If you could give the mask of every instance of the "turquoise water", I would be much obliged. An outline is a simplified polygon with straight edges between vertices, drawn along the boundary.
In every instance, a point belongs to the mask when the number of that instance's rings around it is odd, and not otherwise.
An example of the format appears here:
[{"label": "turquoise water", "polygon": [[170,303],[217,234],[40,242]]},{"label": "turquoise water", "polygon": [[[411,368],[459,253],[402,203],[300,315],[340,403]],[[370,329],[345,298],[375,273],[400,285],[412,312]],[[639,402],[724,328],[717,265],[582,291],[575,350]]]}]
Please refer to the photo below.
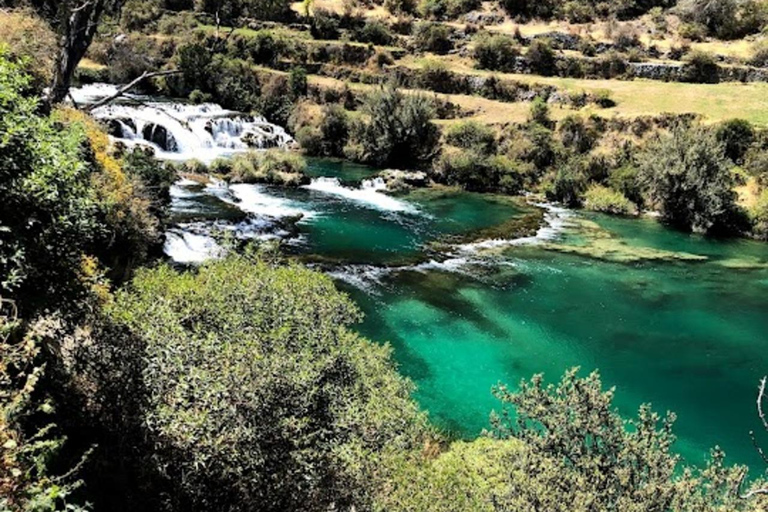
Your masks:
[{"label": "turquoise water", "polygon": [[[719,443],[733,461],[764,467],[752,446],[747,432],[760,429],[754,406],[758,379],[768,372],[768,245],[749,241],[718,241],[668,230],[653,220],[624,219],[575,213],[570,226],[551,240],[484,250],[474,247],[436,248],[429,243],[457,234],[468,234],[526,214],[525,208],[502,200],[468,193],[422,192],[399,198],[397,204],[347,191],[323,191],[310,188],[291,191],[264,188],[264,192],[314,213],[299,223],[300,240],[289,245],[291,252],[320,260],[367,315],[358,331],[377,342],[391,342],[400,371],[416,382],[416,398],[437,424],[463,437],[473,437],[488,425],[488,413],[498,405],[489,390],[498,381],[514,385],[540,371],[552,382],[567,368],[578,365],[585,371],[599,369],[607,386],[616,386],[617,407],[628,416],[643,402],[651,402],[656,410],[677,412],[678,450],[691,462],[701,463],[709,448]],[[315,176],[340,177],[351,191],[370,171],[316,160],[310,167]],[[584,254],[564,252],[577,245]]]}]

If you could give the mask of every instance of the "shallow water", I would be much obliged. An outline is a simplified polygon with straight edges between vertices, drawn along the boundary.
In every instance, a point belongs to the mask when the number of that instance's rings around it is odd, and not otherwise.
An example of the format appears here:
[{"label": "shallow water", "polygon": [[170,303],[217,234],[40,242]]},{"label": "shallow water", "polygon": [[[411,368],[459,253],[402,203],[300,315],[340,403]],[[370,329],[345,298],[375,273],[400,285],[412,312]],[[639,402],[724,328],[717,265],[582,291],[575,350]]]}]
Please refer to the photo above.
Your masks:
[{"label": "shallow water", "polygon": [[[449,191],[419,191],[396,199],[361,183],[375,171],[334,161],[312,160],[309,172],[317,178],[335,178],[293,191],[247,184],[227,191],[188,185],[176,189],[174,207],[179,221],[190,222],[194,203],[199,200],[198,220],[224,219],[230,226],[244,225],[231,208],[250,214],[240,234],[286,237],[288,251],[322,264],[367,314],[359,332],[376,341],[392,343],[400,370],[417,383],[416,397],[438,425],[469,438],[488,426],[488,413],[498,405],[489,390],[498,382],[513,384],[541,371],[553,382],[570,366],[600,370],[606,384],[617,387],[617,404],[624,414],[632,414],[642,402],[651,402],[658,411],[672,410],[678,414],[678,450],[691,462],[700,463],[710,447],[721,444],[732,461],[763,467],[747,436],[750,429],[760,430],[754,407],[757,381],[768,369],[768,245],[749,241],[719,241],[669,230],[653,221],[551,211],[548,228],[525,243],[494,243],[434,246],[433,242],[457,241],[450,235],[467,235],[528,213],[526,208],[499,198]],[[303,213],[295,231],[285,231],[275,218]],[[582,254],[568,253],[576,246]]]}]

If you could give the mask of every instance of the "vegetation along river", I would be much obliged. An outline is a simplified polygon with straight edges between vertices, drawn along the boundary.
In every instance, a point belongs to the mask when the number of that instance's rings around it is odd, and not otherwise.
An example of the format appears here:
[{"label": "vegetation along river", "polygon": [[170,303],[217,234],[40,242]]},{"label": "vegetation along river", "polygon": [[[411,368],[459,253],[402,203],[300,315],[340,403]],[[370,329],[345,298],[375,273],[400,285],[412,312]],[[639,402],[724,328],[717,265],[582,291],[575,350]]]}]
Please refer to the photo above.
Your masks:
[{"label": "vegetation along river", "polygon": [[384,196],[375,180],[365,180],[376,170],[329,161],[310,161],[311,184],[294,190],[255,185],[203,185],[185,180],[174,187],[174,221],[179,223],[169,234],[167,253],[181,262],[196,262],[219,252],[213,231],[234,231],[239,238],[285,238],[284,247],[330,273],[366,313],[359,332],[374,340],[391,343],[401,371],[417,383],[417,399],[439,425],[461,436],[475,436],[488,426],[489,413],[497,404],[490,390],[498,381],[513,384],[538,372],[555,382],[566,368],[579,364],[585,372],[599,367],[606,383],[617,387],[617,403],[624,414],[632,414],[641,403],[650,401],[659,412],[677,412],[678,450],[692,462],[700,462],[707,449],[719,443],[733,461],[760,465],[747,433],[760,430],[754,406],[757,382],[768,366],[768,245],[744,240],[719,241],[672,231],[651,219],[625,219],[546,208],[543,226],[535,235],[512,240],[499,239],[512,218],[524,224],[535,208],[503,198],[446,190],[418,190],[401,197]]}]

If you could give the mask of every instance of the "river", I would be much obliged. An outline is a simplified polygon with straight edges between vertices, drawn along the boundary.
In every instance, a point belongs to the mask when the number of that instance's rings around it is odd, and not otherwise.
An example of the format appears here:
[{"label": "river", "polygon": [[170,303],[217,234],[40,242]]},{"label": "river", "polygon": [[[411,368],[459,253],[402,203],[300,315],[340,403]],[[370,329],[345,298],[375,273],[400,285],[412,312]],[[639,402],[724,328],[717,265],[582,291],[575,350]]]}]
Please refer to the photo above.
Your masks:
[{"label": "river", "polygon": [[[538,210],[521,200],[442,189],[417,190],[395,198],[383,193],[380,181],[369,179],[376,170],[337,161],[309,160],[312,184],[296,189],[182,181],[173,186],[173,224],[165,248],[171,259],[192,265],[224,253],[215,234],[230,232],[238,239],[281,240],[285,251],[330,274],[366,314],[358,330],[373,341],[391,343],[400,370],[417,384],[416,398],[438,425],[459,436],[472,438],[488,426],[489,411],[498,406],[490,390],[498,382],[513,384],[542,371],[553,382],[570,366],[580,366],[584,372],[599,369],[607,386],[616,386],[616,405],[628,416],[643,402],[651,402],[656,410],[677,412],[678,451],[690,462],[701,463],[710,447],[720,444],[731,462],[747,463],[761,471],[764,466],[751,444],[750,429],[768,446],[768,433],[763,433],[754,407],[758,379],[768,372],[768,245],[745,240],[715,240],[669,230],[652,219],[624,219],[545,206],[544,222],[536,234],[515,240],[495,240],[489,229],[514,219],[523,219]],[[242,129],[227,125],[217,156],[237,148]],[[277,127],[266,129],[267,134],[282,133]]]}]

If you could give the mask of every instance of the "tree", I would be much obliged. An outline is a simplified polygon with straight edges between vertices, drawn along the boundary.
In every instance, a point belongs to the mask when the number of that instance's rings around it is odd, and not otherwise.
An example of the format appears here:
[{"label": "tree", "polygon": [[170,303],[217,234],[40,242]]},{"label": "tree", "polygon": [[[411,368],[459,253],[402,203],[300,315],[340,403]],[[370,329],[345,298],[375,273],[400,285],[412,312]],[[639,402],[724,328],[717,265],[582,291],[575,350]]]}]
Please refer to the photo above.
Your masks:
[{"label": "tree", "polygon": [[[72,381],[85,399],[114,411],[96,416],[107,420],[119,417],[122,403],[145,403],[140,419],[149,450],[139,454],[129,445],[124,454],[113,454],[114,472],[130,461],[145,473],[147,489],[161,481],[159,492],[153,497],[158,509],[195,510],[293,510],[366,509],[373,489],[368,482],[383,448],[415,449],[425,421],[410,397],[411,385],[396,373],[390,362],[390,348],[367,342],[347,328],[361,316],[348,297],[336,291],[330,278],[296,265],[274,265],[267,256],[249,252],[203,266],[196,272],[179,272],[167,266],[141,271],[128,289],[118,293],[106,314],[107,329],[93,329],[92,342],[75,344],[82,348],[74,358]],[[125,378],[125,368],[139,367],[138,381]],[[119,392],[108,400],[98,394],[103,388]],[[123,357],[103,357],[115,351]],[[116,424],[103,426],[121,431]]]},{"label": "tree", "polygon": [[59,51],[55,63],[53,79],[48,97],[48,101],[53,104],[59,103],[67,97],[74,73],[97,32],[100,19],[107,9],[119,10],[123,0],[62,0],[58,5],[55,16],[50,19],[60,36]]},{"label": "tree", "polygon": [[665,221],[681,229],[710,233],[722,232],[726,233],[741,229],[740,211],[735,203],[736,195],[733,189],[734,182],[729,163],[724,153],[724,148],[712,131],[699,127],[688,128],[677,125],[669,134],[658,136],[639,157],[639,178],[651,200],[659,209]]},{"label": "tree", "polygon": [[353,159],[381,166],[396,166],[423,165],[430,162],[438,152],[439,130],[431,120],[433,113],[432,104],[426,96],[419,94],[405,95],[390,84],[370,94],[362,109],[366,117],[352,126],[350,142],[345,152]]}]

